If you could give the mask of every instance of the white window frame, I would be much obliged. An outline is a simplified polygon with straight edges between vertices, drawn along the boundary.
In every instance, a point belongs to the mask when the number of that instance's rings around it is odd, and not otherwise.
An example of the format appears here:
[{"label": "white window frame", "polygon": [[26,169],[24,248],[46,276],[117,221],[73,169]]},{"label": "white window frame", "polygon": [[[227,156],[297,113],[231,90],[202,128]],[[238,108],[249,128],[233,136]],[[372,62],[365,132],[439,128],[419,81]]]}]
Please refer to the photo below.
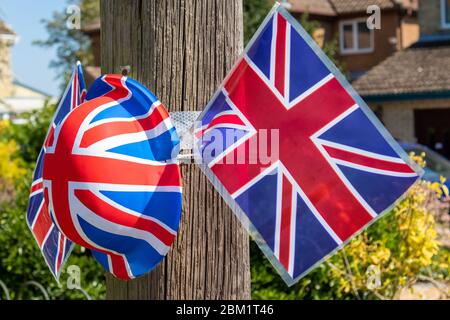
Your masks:
[{"label": "white window frame", "polygon": [[447,2],[446,0],[441,0],[441,7],[440,5],[441,13],[441,25],[442,29],[450,29],[450,22],[447,22],[446,12],[446,8]]},{"label": "white window frame", "polygon": [[[374,30],[369,28],[370,34],[370,48],[359,48],[358,33],[358,23],[367,21],[366,18],[357,18],[359,19],[343,20],[339,22],[340,44],[340,51],[342,55],[359,54],[365,54],[374,52]],[[344,48],[344,26],[348,25],[352,25],[353,35],[353,42],[354,48]]]}]

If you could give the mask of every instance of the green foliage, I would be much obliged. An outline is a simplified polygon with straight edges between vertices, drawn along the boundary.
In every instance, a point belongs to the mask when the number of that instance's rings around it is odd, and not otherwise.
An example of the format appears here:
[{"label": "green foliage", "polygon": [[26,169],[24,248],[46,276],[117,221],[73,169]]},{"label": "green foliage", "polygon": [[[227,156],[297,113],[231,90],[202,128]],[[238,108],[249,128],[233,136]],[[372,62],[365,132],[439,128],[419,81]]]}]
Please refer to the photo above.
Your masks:
[{"label": "green foliage", "polygon": [[[47,104],[42,110],[23,115],[27,122],[22,125],[4,124],[0,125],[0,146],[10,144],[17,146],[10,157],[21,160],[15,164],[20,173],[14,175],[15,197],[0,203],[0,249],[0,279],[8,288],[12,299],[43,298],[43,294],[31,285],[25,285],[30,281],[34,281],[42,285],[48,292],[51,299],[86,299],[81,291],[68,289],[66,283],[69,275],[63,271],[59,285],[54,279],[47,267],[36,243],[26,223],[25,216],[28,203],[29,190],[34,164],[41,146],[55,107]],[[81,286],[93,299],[103,299],[105,294],[104,273],[100,265],[91,257],[89,252],[77,246],[65,266],[77,265],[81,272]],[[11,161],[0,156],[0,168],[4,161]],[[4,298],[4,293],[0,291],[0,298]],[[0,180],[3,175],[0,171]]]},{"label": "green foliage", "polygon": [[13,184],[15,180],[23,174],[25,170],[22,168],[24,164],[22,160],[17,154],[19,148],[16,141],[12,140],[6,139],[5,134],[10,128],[10,123],[6,121],[0,121],[0,179],[3,183],[0,186],[0,192],[8,184]]},{"label": "green foliage", "polygon": [[[449,268],[450,256],[447,250],[440,249],[435,227],[434,217],[439,206],[439,199],[443,193],[440,183],[421,182],[409,190],[408,194],[392,211],[350,242],[346,247],[321,264],[308,275],[291,288],[287,287],[254,244],[251,251],[252,293],[254,299],[391,299],[396,297],[401,289],[410,287],[425,276],[434,280],[449,281]],[[420,158],[415,158],[420,162]]]},{"label": "green foliage", "polygon": [[16,142],[4,138],[4,132],[9,129],[9,122],[4,121],[0,121],[0,203],[10,200],[14,197],[15,191],[14,182],[27,172],[23,167],[25,162],[18,156],[18,147]]},{"label": "green foliage", "polygon": [[[67,28],[66,24],[69,16],[66,12],[66,8],[61,11],[55,11],[50,20],[42,20],[48,33],[48,39],[35,41],[37,45],[48,48],[55,47],[57,51],[57,55],[55,59],[50,62],[50,66],[60,71],[63,80],[67,80],[73,67],[79,59],[84,65],[88,65],[92,63],[93,59],[90,40],[88,36],[84,34],[82,30],[72,29]],[[67,5],[75,4],[79,6],[81,11],[81,28],[92,22],[98,20],[100,15],[100,0],[66,0]]]},{"label": "green foliage", "polygon": [[4,140],[14,141],[19,147],[18,154],[25,162],[27,164],[34,166],[38,154],[41,148],[52,117],[55,110],[55,106],[48,103],[46,103],[42,109],[22,114],[21,117],[27,120],[26,122],[20,125],[10,124],[5,128],[2,135]]},{"label": "green foliage", "polygon": [[[41,284],[48,292],[51,299],[85,299],[81,291],[68,289],[65,282],[70,277],[65,273],[61,274],[60,286],[54,279],[47,267],[34,239],[26,224],[25,218],[26,202],[29,193],[28,188],[31,175],[27,175],[21,182],[20,191],[18,195],[17,205],[3,205],[0,209],[0,243],[2,247],[0,254],[0,278],[9,288],[11,299],[23,298],[27,299],[35,297],[44,298],[39,292],[34,291],[32,287],[23,287],[28,281],[35,281]],[[84,250],[78,247],[72,254],[65,266],[76,265],[81,269],[81,286],[93,299],[100,299],[104,298],[105,291],[103,271],[99,264]]]}]

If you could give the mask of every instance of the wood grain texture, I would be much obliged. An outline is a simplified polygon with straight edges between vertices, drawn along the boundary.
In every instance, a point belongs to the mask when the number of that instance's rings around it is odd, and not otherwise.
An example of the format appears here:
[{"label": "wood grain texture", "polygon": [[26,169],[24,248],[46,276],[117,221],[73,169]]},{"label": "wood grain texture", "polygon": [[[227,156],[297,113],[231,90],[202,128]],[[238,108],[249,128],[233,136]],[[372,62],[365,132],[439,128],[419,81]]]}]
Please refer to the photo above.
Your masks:
[{"label": "wood grain texture", "polygon": [[[120,66],[130,65],[131,69],[130,75],[153,91],[170,111],[185,111],[202,110],[235,62],[242,49],[242,0],[101,0],[102,73],[120,72]],[[107,275],[107,299],[250,299],[249,238],[238,220],[204,176],[195,165],[183,165],[183,205],[182,220],[175,244],[163,263],[146,276],[127,282],[119,281]]]}]

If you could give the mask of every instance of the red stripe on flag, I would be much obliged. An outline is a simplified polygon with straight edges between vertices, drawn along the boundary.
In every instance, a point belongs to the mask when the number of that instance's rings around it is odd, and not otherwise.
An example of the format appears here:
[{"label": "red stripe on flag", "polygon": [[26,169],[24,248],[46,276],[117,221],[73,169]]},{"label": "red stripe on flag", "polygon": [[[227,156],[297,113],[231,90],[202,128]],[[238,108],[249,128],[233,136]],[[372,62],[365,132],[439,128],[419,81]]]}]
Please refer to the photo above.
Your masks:
[{"label": "red stripe on flag", "polygon": [[53,145],[54,139],[54,129],[53,124],[50,129],[44,144],[47,147],[49,147]]},{"label": "red stripe on flag", "polygon": [[57,274],[59,270],[63,259],[63,255],[65,250],[65,238],[60,232],[59,234],[59,238],[58,253],[56,265],[56,272]]},{"label": "red stripe on flag", "polygon": [[80,103],[84,103],[86,98],[87,92],[86,90],[83,90],[81,94],[81,99]]},{"label": "red stripe on flag", "polygon": [[32,231],[35,236],[39,246],[41,249],[45,238],[53,224],[51,219],[46,205],[44,201],[40,210],[37,214],[37,215]]},{"label": "red stripe on flag", "polygon": [[228,124],[245,125],[241,119],[236,115],[222,115],[212,120],[208,126],[208,128],[218,124]]},{"label": "red stripe on flag", "polygon": [[111,268],[112,268],[111,272],[118,278],[125,280],[130,279],[130,277],[128,274],[124,258],[122,256],[116,255],[110,254],[112,255],[109,255],[111,262]]},{"label": "red stripe on flag", "polygon": [[37,191],[42,189],[43,188],[43,184],[44,183],[40,182],[34,185],[32,185],[30,192],[31,193],[33,193]]},{"label": "red stripe on flag", "polygon": [[287,270],[289,269],[290,249],[291,220],[292,206],[292,185],[288,179],[283,174],[282,183],[281,222],[280,224],[279,255],[279,260]]},{"label": "red stripe on flag", "polygon": [[115,88],[108,93],[104,96],[114,100],[118,100],[126,98],[130,93],[130,92],[125,86],[122,82],[123,78],[125,82],[125,78],[120,75],[109,75],[104,78],[104,81],[110,85]]},{"label": "red stripe on flag", "polygon": [[275,63],[275,77],[274,82],[275,86],[280,93],[284,96],[285,85],[286,47],[286,31],[287,25],[286,21],[282,15],[278,13],[277,18],[276,48]]},{"label": "red stripe on flag", "polygon": [[408,173],[414,173],[415,171],[405,163],[401,163],[393,162],[386,160],[378,159],[367,156],[344,150],[328,146],[324,146],[325,149],[330,156],[336,159],[346,161],[360,165],[372,168],[389,171],[395,172]]}]

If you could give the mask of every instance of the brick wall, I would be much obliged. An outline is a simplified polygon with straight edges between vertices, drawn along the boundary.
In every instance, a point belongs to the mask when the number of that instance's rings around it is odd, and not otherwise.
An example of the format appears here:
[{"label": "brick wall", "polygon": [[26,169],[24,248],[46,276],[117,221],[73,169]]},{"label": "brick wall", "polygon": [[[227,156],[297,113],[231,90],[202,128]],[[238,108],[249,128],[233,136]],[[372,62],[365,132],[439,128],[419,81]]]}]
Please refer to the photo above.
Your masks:
[{"label": "brick wall", "polygon": [[450,29],[443,30],[441,26],[441,0],[419,0],[419,21],[421,33],[423,35],[428,35],[440,33],[450,33]]},{"label": "brick wall", "polygon": [[415,109],[429,109],[446,108],[450,109],[450,99],[439,99],[434,100],[421,100],[405,101],[384,103],[382,104],[371,105],[372,109],[377,109],[382,106],[382,120],[385,126],[394,138],[409,142],[416,142],[414,112]]}]

